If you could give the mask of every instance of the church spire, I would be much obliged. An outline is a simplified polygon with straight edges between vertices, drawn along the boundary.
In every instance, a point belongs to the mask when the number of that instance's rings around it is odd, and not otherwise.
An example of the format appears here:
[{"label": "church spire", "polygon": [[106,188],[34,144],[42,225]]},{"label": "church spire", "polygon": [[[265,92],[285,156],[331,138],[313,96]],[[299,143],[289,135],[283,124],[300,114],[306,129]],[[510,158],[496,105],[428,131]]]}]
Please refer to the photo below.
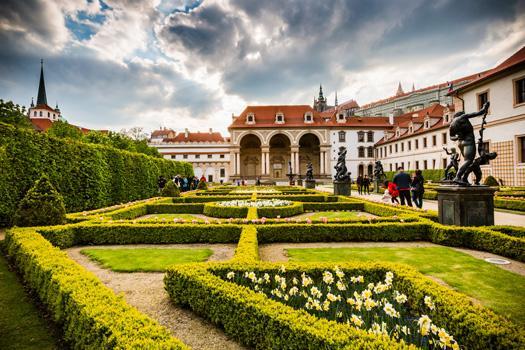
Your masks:
[{"label": "church spire", "polygon": [[403,88],[402,90],[401,82],[399,82],[396,94],[396,96],[403,95],[404,93]]},{"label": "church spire", "polygon": [[41,66],[40,79],[38,93],[37,101],[37,105],[41,105],[46,104],[47,106],[47,99],[46,95],[44,79],[43,64],[43,59],[41,59]]},{"label": "church spire", "polygon": [[415,85],[413,82],[412,88],[412,92],[416,91],[415,90]]},{"label": "church spire", "polygon": [[337,90],[335,93],[335,107],[339,106],[338,105]]},{"label": "church spire", "polygon": [[324,100],[323,92],[321,83],[320,85],[319,94],[318,100],[320,101]]}]

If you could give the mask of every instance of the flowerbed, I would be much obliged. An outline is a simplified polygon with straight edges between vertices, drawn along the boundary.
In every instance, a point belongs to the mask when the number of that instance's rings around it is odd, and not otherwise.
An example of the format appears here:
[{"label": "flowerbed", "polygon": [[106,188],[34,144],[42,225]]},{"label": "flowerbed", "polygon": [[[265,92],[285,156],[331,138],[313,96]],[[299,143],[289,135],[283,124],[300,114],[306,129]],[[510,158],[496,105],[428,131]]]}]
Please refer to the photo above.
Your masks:
[{"label": "flowerbed", "polygon": [[292,204],[292,202],[287,200],[271,199],[265,200],[235,200],[220,202],[216,203],[217,206],[222,207],[254,207],[258,208],[267,207],[279,207],[288,206]]}]

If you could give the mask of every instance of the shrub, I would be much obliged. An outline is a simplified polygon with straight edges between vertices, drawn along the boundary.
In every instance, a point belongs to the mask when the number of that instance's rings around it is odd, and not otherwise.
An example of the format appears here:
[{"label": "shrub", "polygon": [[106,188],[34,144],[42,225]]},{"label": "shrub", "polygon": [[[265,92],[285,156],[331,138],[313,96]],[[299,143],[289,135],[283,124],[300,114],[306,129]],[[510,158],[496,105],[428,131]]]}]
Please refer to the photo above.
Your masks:
[{"label": "shrub", "polygon": [[14,264],[20,272],[24,281],[36,294],[52,317],[63,328],[63,339],[76,349],[188,349],[182,342],[171,336],[168,330],[127,304],[122,297],[118,296],[101,282],[95,275],[68,258],[67,254],[54,247],[32,229],[11,229],[6,234],[6,249]]},{"label": "shrub", "polygon": [[246,218],[248,211],[248,207],[232,206],[227,207],[218,205],[214,202],[209,202],[204,204],[203,214],[211,217],[222,218]]},{"label": "shrub", "polygon": [[53,186],[47,176],[43,175],[26,194],[19,204],[14,216],[14,223],[18,226],[39,226],[63,224],[66,220],[64,202],[62,197]]},{"label": "shrub", "polygon": [[334,210],[341,211],[346,211],[350,210],[351,211],[355,210],[356,211],[360,211],[364,210],[364,204],[359,202],[339,202],[317,203],[318,202],[313,203],[305,202],[303,205],[304,211],[330,211]]},{"label": "shrub", "polygon": [[492,176],[490,175],[486,177],[483,183],[488,186],[495,186],[495,187],[499,186],[499,185],[498,181]]},{"label": "shrub", "polygon": [[521,211],[525,211],[525,200],[502,199],[499,197],[495,197],[494,200],[494,206],[497,208],[512,210]]},{"label": "shrub", "polygon": [[201,180],[201,182],[200,180],[197,186],[197,190],[207,190],[208,188],[207,184],[206,182]]},{"label": "shrub", "polygon": [[521,237],[525,238],[525,227],[519,226],[501,225],[497,225],[499,226],[491,226],[485,227],[488,229],[506,234],[507,235],[515,237]]},{"label": "shrub", "polygon": [[173,180],[169,180],[161,191],[161,195],[164,197],[179,197],[180,195],[180,191],[178,187],[174,182]]},{"label": "shrub", "polygon": [[257,213],[259,218],[265,217],[268,218],[275,218],[279,216],[283,218],[292,216],[297,215],[303,213],[303,203],[299,202],[295,202],[290,205],[278,207],[265,207],[257,208]]}]

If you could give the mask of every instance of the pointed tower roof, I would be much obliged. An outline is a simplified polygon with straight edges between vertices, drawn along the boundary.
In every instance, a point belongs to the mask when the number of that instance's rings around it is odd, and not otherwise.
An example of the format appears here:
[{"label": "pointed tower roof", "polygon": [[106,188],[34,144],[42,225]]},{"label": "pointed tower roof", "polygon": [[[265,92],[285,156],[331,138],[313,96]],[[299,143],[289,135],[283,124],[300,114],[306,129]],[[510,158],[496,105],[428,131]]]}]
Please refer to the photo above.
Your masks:
[{"label": "pointed tower roof", "polygon": [[396,94],[396,96],[403,95],[404,93],[403,88],[402,90],[401,82],[399,82]]},{"label": "pointed tower roof", "polygon": [[335,93],[335,105],[337,108],[338,104],[337,92],[337,90]]},{"label": "pointed tower roof", "polygon": [[324,100],[323,92],[321,83],[320,85],[319,94],[318,100]]},{"label": "pointed tower roof", "polygon": [[413,82],[412,88],[412,92],[416,91],[415,90],[415,85]]},{"label": "pointed tower roof", "polygon": [[43,67],[43,59],[41,59],[41,66],[40,79],[38,93],[37,101],[37,105],[47,105],[47,98],[45,88],[44,76]]}]

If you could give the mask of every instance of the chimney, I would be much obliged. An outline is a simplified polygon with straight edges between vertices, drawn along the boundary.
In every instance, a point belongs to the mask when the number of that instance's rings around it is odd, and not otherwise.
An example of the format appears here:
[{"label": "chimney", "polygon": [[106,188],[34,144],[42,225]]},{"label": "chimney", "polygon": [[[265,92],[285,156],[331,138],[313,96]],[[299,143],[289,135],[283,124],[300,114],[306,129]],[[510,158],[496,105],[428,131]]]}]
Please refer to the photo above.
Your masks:
[{"label": "chimney", "polygon": [[209,128],[209,133],[212,134],[213,133],[213,129],[211,128]]},{"label": "chimney", "polygon": [[185,132],[185,138],[188,138],[189,136],[189,132],[188,128],[185,128],[184,134]]}]

